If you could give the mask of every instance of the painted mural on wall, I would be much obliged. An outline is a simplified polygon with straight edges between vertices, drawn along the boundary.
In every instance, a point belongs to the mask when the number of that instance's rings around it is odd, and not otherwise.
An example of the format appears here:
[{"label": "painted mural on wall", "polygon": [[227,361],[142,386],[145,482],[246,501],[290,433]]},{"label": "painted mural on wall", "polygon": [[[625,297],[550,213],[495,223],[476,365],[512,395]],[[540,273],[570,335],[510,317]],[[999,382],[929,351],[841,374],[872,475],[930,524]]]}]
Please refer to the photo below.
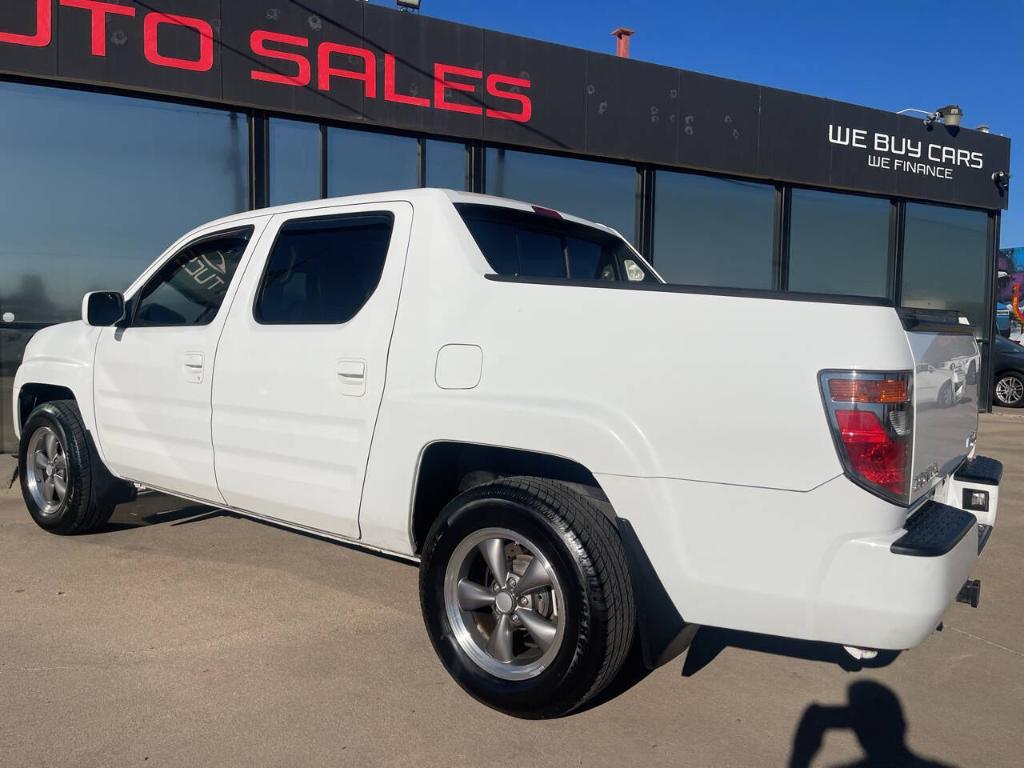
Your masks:
[{"label": "painted mural on wall", "polygon": [[1000,249],[998,256],[997,270],[996,321],[997,330],[1001,335],[1019,341],[1024,339],[1022,328],[1024,324],[1024,247]]}]

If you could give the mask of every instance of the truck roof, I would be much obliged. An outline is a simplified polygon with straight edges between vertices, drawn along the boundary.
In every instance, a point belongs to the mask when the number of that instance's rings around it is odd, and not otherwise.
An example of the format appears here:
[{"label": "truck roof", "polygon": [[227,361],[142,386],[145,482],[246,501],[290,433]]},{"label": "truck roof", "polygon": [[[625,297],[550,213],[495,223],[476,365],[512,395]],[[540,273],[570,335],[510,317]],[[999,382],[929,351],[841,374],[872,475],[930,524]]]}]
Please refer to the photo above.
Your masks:
[{"label": "truck roof", "polygon": [[590,226],[618,235],[617,231],[603,224],[595,222],[561,211],[523,201],[490,195],[466,192],[449,189],[427,187],[319,199],[247,211],[211,221],[202,225],[201,229],[245,221],[255,217],[285,213],[295,213],[342,205],[386,202],[400,200],[412,202],[434,200],[445,197],[454,204],[461,203],[496,206],[533,212],[536,208],[557,212],[564,219]]}]

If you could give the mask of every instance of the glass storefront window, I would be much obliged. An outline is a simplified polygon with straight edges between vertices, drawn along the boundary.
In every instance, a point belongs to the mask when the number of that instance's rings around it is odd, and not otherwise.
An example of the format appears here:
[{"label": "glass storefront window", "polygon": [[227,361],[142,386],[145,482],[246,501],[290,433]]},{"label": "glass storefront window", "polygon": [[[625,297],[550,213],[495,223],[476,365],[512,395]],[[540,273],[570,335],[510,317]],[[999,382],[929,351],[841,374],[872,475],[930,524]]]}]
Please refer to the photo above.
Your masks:
[{"label": "glass storefront window", "polygon": [[987,339],[989,322],[988,298],[990,290],[988,239],[988,215],[983,212],[917,203],[906,203],[902,275],[902,305],[909,307],[931,309],[955,309],[966,315],[981,339]]},{"label": "glass storefront window", "polygon": [[616,229],[628,240],[635,243],[636,199],[636,169],[628,166],[492,148],[488,148],[486,154],[486,193],[512,198],[556,209],[594,221]]},{"label": "glass storefront window", "polygon": [[279,205],[321,198],[321,138],[320,127],[316,124],[275,118],[270,120],[269,139],[269,163],[270,205]]},{"label": "glass storefront window", "polygon": [[887,297],[890,292],[889,229],[892,204],[886,199],[794,188],[792,192],[790,221],[788,289],[795,291],[880,297]]},{"label": "glass storefront window", "polygon": [[768,289],[773,288],[773,261],[775,190],[771,185],[689,174],[658,171],[656,179],[655,218],[653,245],[654,267],[668,283],[721,287]]},{"label": "glass storefront window", "polygon": [[330,197],[413,188],[418,187],[418,142],[415,138],[364,131],[336,128],[331,128],[328,133],[328,190]]},{"label": "glass storefront window", "polygon": [[[125,289],[172,241],[202,222],[247,209],[249,202],[248,157],[248,124],[245,114],[112,95],[0,81],[0,314],[12,313],[14,322],[0,323],[0,394],[4,403],[10,403],[11,381],[27,342],[38,326],[79,318],[82,295],[91,290]],[[0,450],[14,450],[13,430],[5,415],[0,422]]]},{"label": "glass storefront window", "polygon": [[462,190],[467,190],[466,177],[467,156],[465,144],[444,141],[432,140],[427,139],[425,143],[425,186]]},{"label": "glass storefront window", "polygon": [[52,323],[79,317],[82,295],[90,290],[123,289],[177,237],[205,221],[246,209],[249,201],[248,162],[248,128],[246,115],[126,97],[12,83],[0,84],[0,312],[13,312],[17,322]]}]

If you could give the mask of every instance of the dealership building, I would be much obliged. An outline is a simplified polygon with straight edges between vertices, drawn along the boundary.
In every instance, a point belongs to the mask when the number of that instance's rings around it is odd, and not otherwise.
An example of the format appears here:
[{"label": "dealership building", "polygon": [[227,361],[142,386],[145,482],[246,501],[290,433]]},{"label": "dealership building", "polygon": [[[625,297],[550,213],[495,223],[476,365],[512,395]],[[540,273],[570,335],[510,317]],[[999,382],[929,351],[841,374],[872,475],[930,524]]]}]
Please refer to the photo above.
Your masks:
[{"label": "dealership building", "polygon": [[[439,186],[507,196],[571,212],[615,227],[649,258],[667,281],[733,294],[798,298],[800,293],[852,296],[909,307],[960,309],[974,325],[986,359],[994,328],[995,273],[1000,214],[1008,203],[1009,140],[952,124],[953,120],[907,116],[466,26],[351,0],[6,0],[0,4],[0,416],[0,451],[15,450],[10,408],[11,383],[25,345],[36,329],[79,317],[82,294],[94,289],[123,289],[178,235],[207,220],[248,209],[323,197],[422,186]],[[645,328],[684,345],[687,333],[716,333],[714,328]],[[746,342],[758,343],[758,317],[752,303]]]}]

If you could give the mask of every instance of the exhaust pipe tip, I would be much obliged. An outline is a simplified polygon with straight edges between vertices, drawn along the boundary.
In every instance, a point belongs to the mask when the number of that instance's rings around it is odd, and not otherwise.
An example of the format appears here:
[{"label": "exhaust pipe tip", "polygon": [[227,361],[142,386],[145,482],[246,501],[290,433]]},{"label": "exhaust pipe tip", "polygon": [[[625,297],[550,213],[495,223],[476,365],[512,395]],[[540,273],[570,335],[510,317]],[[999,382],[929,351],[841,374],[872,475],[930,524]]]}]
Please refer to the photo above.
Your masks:
[{"label": "exhaust pipe tip", "polygon": [[967,604],[973,608],[977,608],[980,602],[981,584],[981,579],[968,579],[963,586],[957,595],[956,602]]},{"label": "exhaust pipe tip", "polygon": [[878,655],[878,651],[873,649],[868,649],[852,646],[845,646],[844,644],[843,649],[854,659],[860,661],[874,660]]}]

